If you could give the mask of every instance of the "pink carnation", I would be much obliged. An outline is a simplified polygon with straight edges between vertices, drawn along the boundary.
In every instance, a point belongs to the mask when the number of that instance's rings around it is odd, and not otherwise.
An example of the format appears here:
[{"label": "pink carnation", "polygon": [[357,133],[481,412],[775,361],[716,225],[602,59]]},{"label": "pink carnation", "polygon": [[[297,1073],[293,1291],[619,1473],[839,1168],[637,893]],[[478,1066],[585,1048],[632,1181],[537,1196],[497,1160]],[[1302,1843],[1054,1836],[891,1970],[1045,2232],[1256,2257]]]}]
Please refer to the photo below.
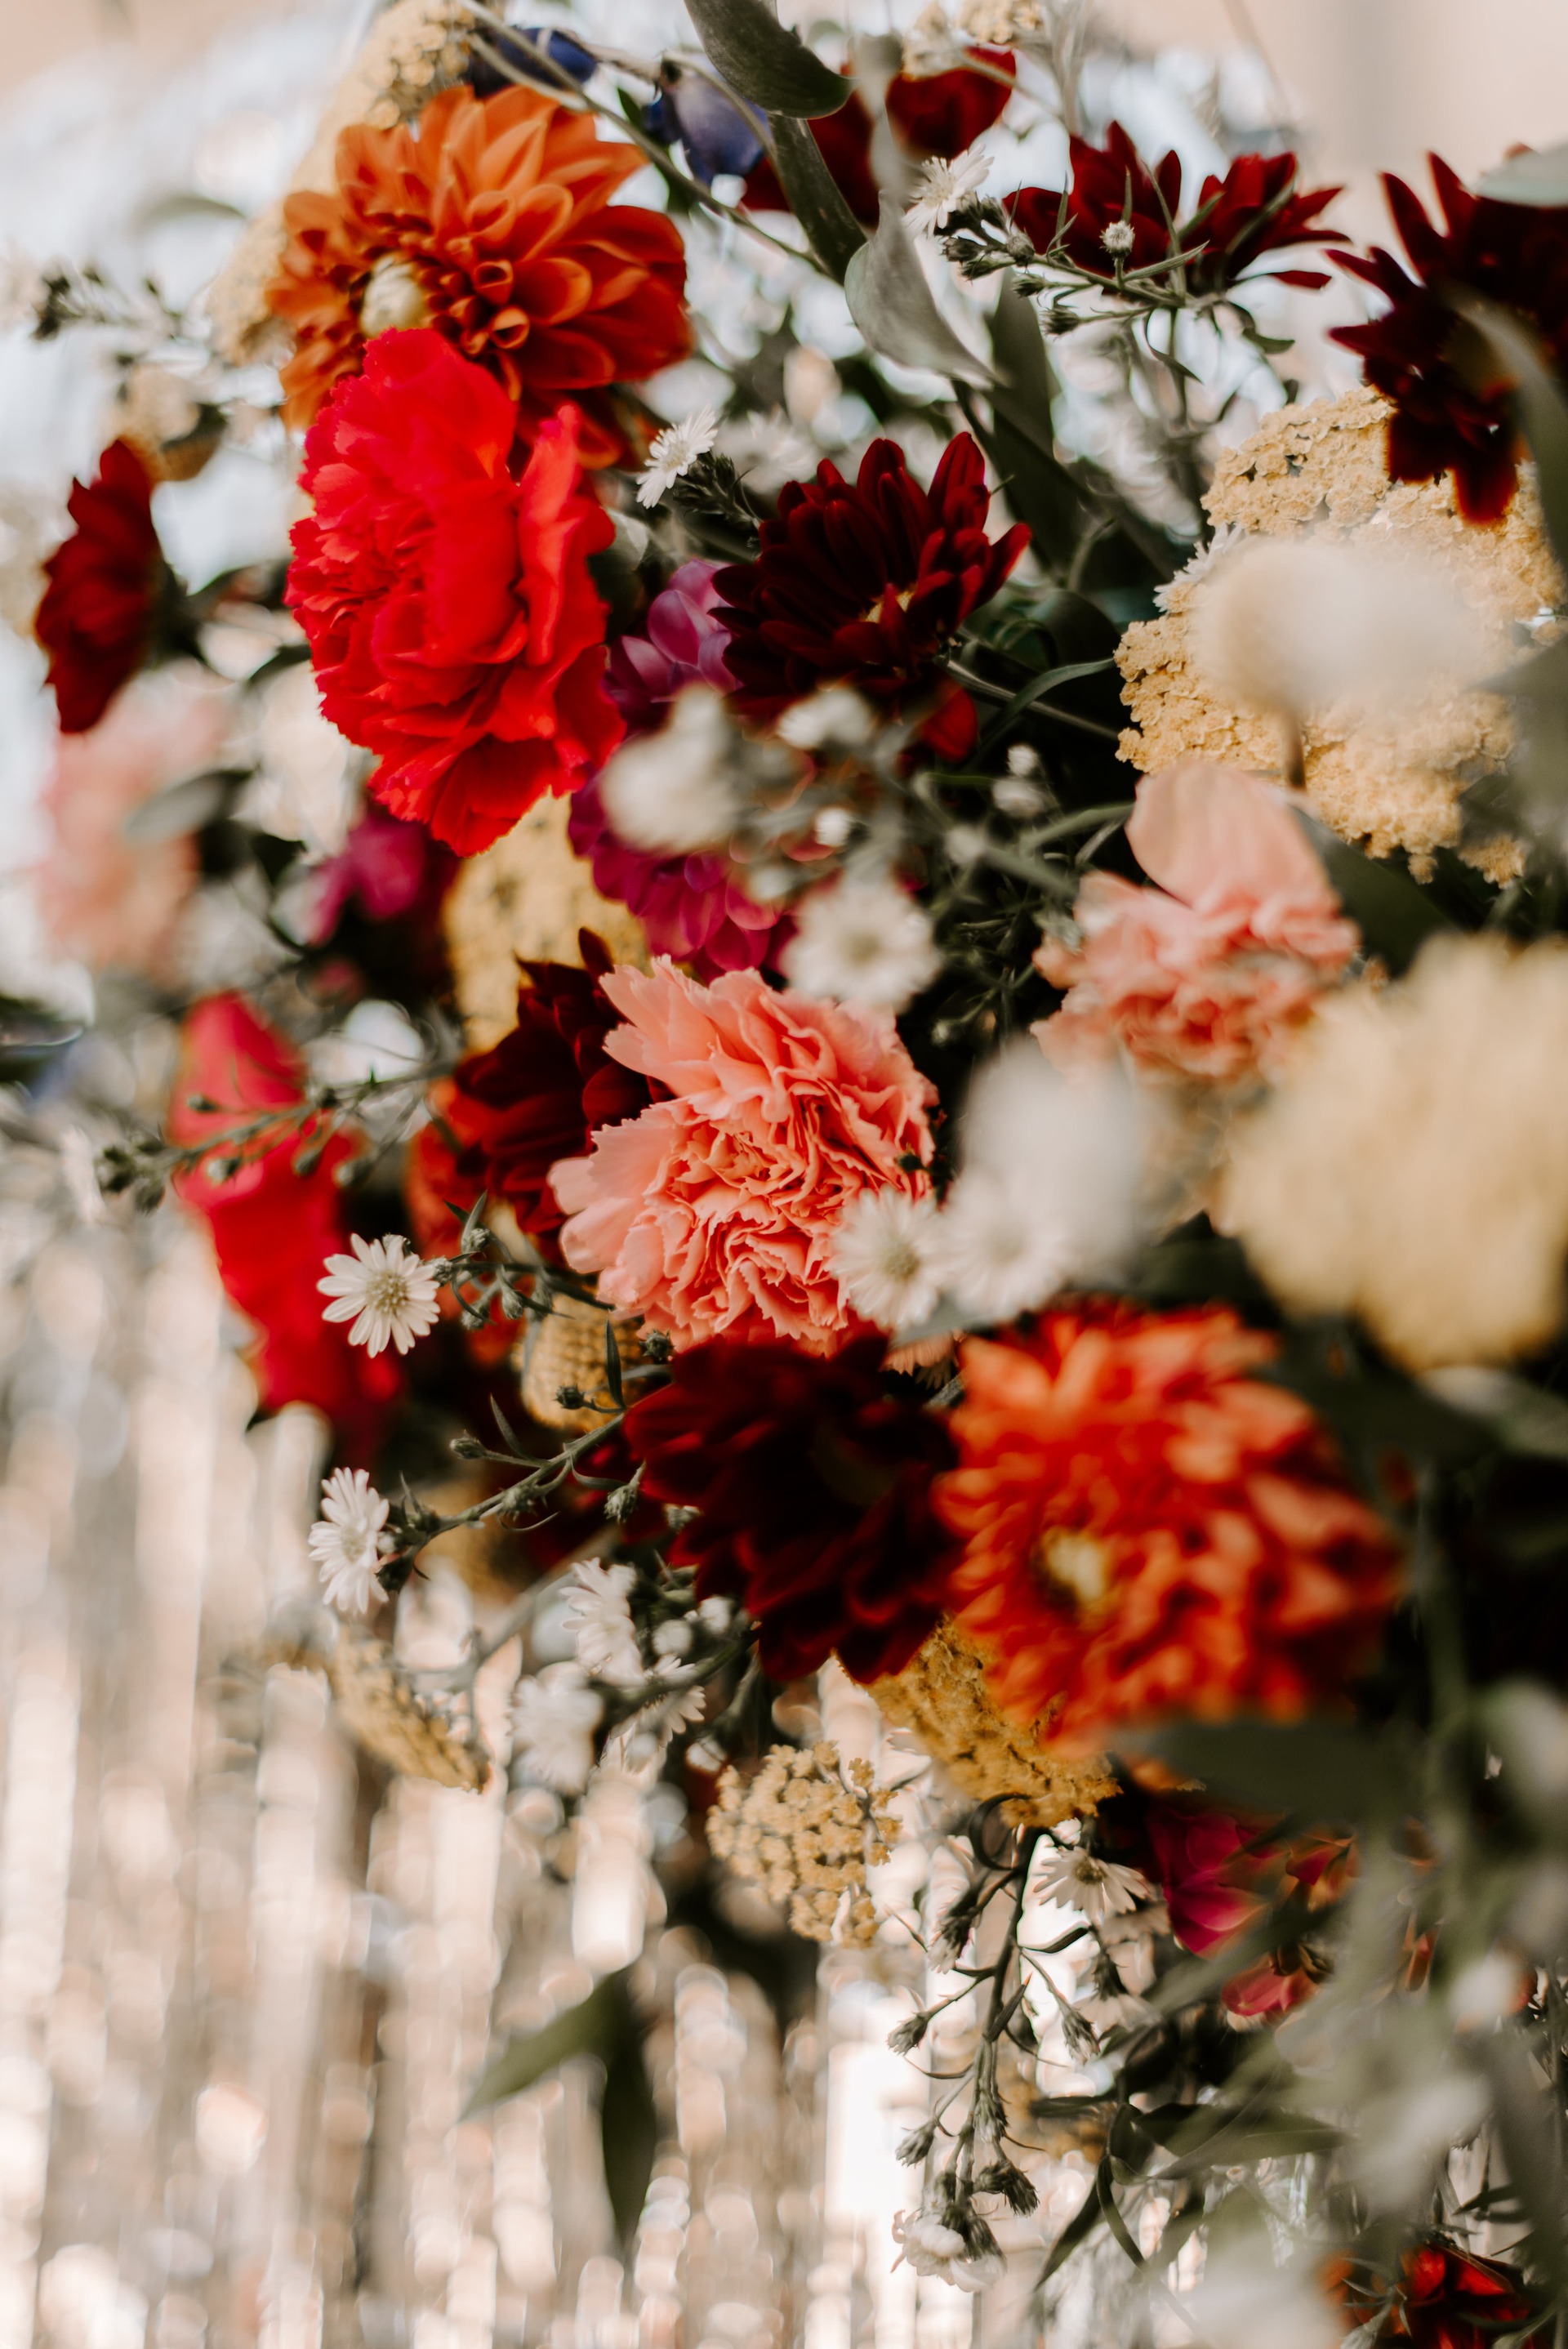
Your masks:
[{"label": "pink carnation", "polygon": [[626,1021],[605,1040],[608,1053],[667,1092],[634,1119],[594,1133],[592,1156],[558,1162],[550,1178],[567,1217],[560,1245],[573,1269],[600,1272],[600,1297],[685,1343],[721,1335],[790,1338],[812,1353],[831,1354],[857,1328],[829,1261],[832,1237],[845,1212],[864,1191],[892,1186],[913,1197],[928,1193],[932,1140],[924,1108],[935,1094],[913,1064],[886,1015],[772,991],[756,973],[731,973],[705,987],[663,961],[648,975],[621,968],[601,984]]},{"label": "pink carnation", "polygon": [[1060,1010],[1033,1030],[1047,1054],[1062,1065],[1120,1047],[1145,1067],[1192,1081],[1233,1081],[1270,1068],[1326,985],[1340,976],[1360,945],[1282,790],[1259,777],[1196,760],[1142,779],[1126,837],[1154,887],[1138,887],[1110,874],[1090,874],[1074,907],[1081,941],[1046,940],[1034,957],[1044,977],[1068,992]]}]

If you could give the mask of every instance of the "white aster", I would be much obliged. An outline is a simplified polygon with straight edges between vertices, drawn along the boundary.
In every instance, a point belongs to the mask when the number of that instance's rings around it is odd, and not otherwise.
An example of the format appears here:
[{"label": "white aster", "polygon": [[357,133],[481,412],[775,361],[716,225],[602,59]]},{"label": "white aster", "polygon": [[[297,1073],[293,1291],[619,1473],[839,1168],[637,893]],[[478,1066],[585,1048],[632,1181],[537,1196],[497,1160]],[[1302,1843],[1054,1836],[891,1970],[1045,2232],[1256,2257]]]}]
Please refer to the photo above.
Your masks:
[{"label": "white aster", "polygon": [[1077,1909],[1091,1924],[1099,1924],[1106,1916],[1125,1915],[1134,1910],[1141,1901],[1154,1899],[1153,1888],[1138,1870],[1103,1859],[1085,1849],[1071,1849],[1047,1860],[1031,1874],[1030,1892],[1066,1903]]},{"label": "white aster", "polygon": [[648,464],[638,485],[638,502],[646,507],[655,506],[670,488],[689,471],[694,463],[711,450],[717,437],[718,424],[714,408],[705,405],[659,433],[650,447]]},{"label": "white aster", "polygon": [[934,158],[924,163],[916,198],[906,214],[907,226],[914,233],[933,232],[945,225],[951,214],[984,184],[991,170],[990,157],[974,146],[951,160]]},{"label": "white aster", "polygon": [[364,1343],[373,1357],[392,1343],[400,1354],[407,1352],[417,1338],[423,1336],[438,1319],[438,1288],[434,1271],[409,1250],[401,1235],[368,1243],[357,1233],[350,1237],[355,1256],[335,1255],[326,1259],[327,1277],[316,1283],[320,1292],[336,1300],[323,1309],[325,1320],[354,1322],[349,1333],[351,1344]]},{"label": "white aster", "polygon": [[914,2212],[898,2212],[892,2222],[893,2239],[901,2246],[898,2265],[906,2261],[918,2276],[935,2277],[976,2294],[1001,2278],[1006,2265],[1000,2251],[994,2248],[972,2254],[963,2236],[927,2204]]},{"label": "white aster", "polygon": [[1119,220],[1108,224],[1101,233],[1100,241],[1105,251],[1114,257],[1125,256],[1133,251],[1136,242],[1136,233],[1130,222]]},{"label": "white aster", "polygon": [[733,776],[734,737],[720,696],[708,687],[692,684],[676,695],[662,730],[630,741],[609,761],[601,777],[601,796],[614,830],[626,843],[657,854],[685,854],[718,845],[733,830],[740,811]]},{"label": "white aster", "polygon": [[586,1787],[594,1762],[593,1733],[603,1714],[601,1698],[588,1686],[577,1663],[558,1662],[521,1682],[513,1697],[512,1714],[516,1754],[528,1776],[562,1793],[579,1794]]},{"label": "white aster", "polygon": [[930,1195],[916,1198],[892,1186],[859,1195],[839,1226],[830,1248],[832,1267],[839,1278],[842,1301],[865,1319],[891,1333],[924,1323],[934,1309],[942,1287],[938,1266],[938,1209]]},{"label": "white aster", "polygon": [[563,1630],[573,1638],[578,1664],[588,1676],[616,1685],[634,1685],[645,1677],[645,1667],[629,1611],[629,1594],[635,1582],[634,1569],[625,1565],[603,1566],[593,1560],[580,1560],[573,1568],[573,1585],[562,1619]]},{"label": "white aster", "polygon": [[943,965],[928,916],[915,900],[890,878],[846,876],[808,894],[798,909],[796,931],[779,960],[791,985],[814,997],[853,1001],[894,1011],[903,1009],[937,976]]},{"label": "white aster", "polygon": [[321,1518],[310,1528],[308,1551],[320,1577],[325,1599],[341,1612],[365,1616],[382,1593],[377,1579],[377,1569],[390,1541],[383,1535],[390,1506],[372,1485],[366,1471],[339,1469],[324,1484]]}]

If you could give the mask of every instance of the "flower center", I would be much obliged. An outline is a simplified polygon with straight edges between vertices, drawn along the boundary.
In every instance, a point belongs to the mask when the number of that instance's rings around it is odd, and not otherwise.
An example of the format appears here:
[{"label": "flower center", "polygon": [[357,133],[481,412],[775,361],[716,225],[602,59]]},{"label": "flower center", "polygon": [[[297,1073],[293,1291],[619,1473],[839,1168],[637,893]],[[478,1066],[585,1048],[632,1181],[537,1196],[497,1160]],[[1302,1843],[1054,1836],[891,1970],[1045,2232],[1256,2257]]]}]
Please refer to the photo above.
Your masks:
[{"label": "flower center", "polygon": [[409,1293],[405,1275],[400,1270],[384,1269],[376,1273],[368,1282],[365,1301],[373,1308],[394,1317],[404,1311],[409,1304]]},{"label": "flower center", "polygon": [[366,283],[360,304],[360,327],[367,337],[390,329],[421,326],[429,323],[430,313],[423,291],[409,264],[397,254],[384,254],[376,262]]},{"label": "flower center", "polygon": [[1031,1563],[1056,1596],[1065,1599],[1080,1616],[1090,1620],[1105,1611],[1110,1590],[1110,1556],[1108,1548],[1092,1536],[1056,1527],[1044,1534],[1035,1547]]},{"label": "flower center", "polygon": [[922,1270],[922,1258],[915,1246],[906,1237],[895,1237],[887,1240],[883,1247],[882,1268],[884,1277],[901,1285],[912,1282]]}]

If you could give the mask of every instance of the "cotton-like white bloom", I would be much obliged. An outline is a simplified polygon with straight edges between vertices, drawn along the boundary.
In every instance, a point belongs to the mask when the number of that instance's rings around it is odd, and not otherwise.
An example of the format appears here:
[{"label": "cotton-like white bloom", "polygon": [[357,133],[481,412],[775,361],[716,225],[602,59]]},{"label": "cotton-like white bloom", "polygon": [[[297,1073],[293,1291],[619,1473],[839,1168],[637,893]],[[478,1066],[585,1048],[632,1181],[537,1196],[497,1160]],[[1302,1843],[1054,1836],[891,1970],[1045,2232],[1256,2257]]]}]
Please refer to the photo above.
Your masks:
[{"label": "cotton-like white bloom", "polygon": [[694,463],[714,447],[719,427],[714,408],[705,405],[659,433],[651,445],[648,464],[640,480],[637,494],[639,503],[646,507],[655,506],[669,489],[690,470]]},{"label": "cotton-like white bloom", "polygon": [[1343,2323],[1309,2273],[1292,2268],[1275,2269],[1266,2249],[1235,2248],[1220,2251],[1206,2264],[1201,2283],[1181,2303],[1207,2349],[1334,2349],[1343,2337]]},{"label": "cotton-like white bloom", "polygon": [[956,37],[939,0],[932,0],[903,36],[901,71],[910,78],[926,78],[968,65],[967,52]]},{"label": "cotton-like white bloom", "polygon": [[586,1787],[594,1762],[593,1733],[603,1716],[603,1702],[588,1684],[576,1662],[553,1663],[521,1682],[513,1697],[512,1716],[516,1753],[527,1775],[560,1793],[581,1793]]},{"label": "cotton-like white bloom", "polygon": [[11,243],[0,250],[0,333],[34,325],[46,292],[44,274],[38,264],[21,248]]},{"label": "cotton-like white bloom", "polygon": [[562,1630],[573,1640],[577,1662],[588,1676],[617,1685],[634,1685],[645,1678],[645,1668],[627,1603],[635,1580],[634,1569],[625,1564],[605,1567],[593,1560],[579,1560],[573,1568],[573,1584],[562,1619]]},{"label": "cotton-like white bloom", "polygon": [[1073,1906],[1094,1925],[1108,1916],[1130,1913],[1141,1900],[1153,1899],[1153,1888],[1138,1870],[1103,1859],[1085,1849],[1077,1848],[1058,1854],[1031,1873],[1030,1891]]},{"label": "cotton-like white bloom", "polygon": [[1065,1075],[1046,1062],[1035,1045],[1020,1041],[1006,1049],[974,1081],[965,1119],[963,1170],[949,1193],[940,1218],[938,1267],[945,1290],[977,1321],[1003,1321],[1038,1305],[1068,1283],[1107,1273],[1124,1258],[1136,1238],[1143,1152],[1140,1107],[1131,1087],[1119,1070],[1099,1069]]},{"label": "cotton-like white bloom", "polygon": [[924,164],[915,200],[905,215],[908,226],[915,233],[932,232],[945,225],[950,215],[983,185],[990,171],[991,157],[974,146],[951,160],[934,157]]},{"label": "cotton-like white bloom", "polygon": [[935,2277],[976,2294],[1000,2279],[1006,2270],[1002,2252],[994,2247],[973,2253],[963,2236],[926,2203],[914,2212],[898,2212],[892,2222],[892,2236],[901,2248],[898,2264],[906,2261],[917,2275]]},{"label": "cotton-like white bloom", "polygon": [[1113,257],[1125,256],[1133,251],[1136,242],[1136,233],[1130,222],[1118,220],[1109,223],[1101,233],[1100,242],[1106,252]]},{"label": "cotton-like white bloom", "polygon": [[798,909],[796,931],[779,960],[790,984],[811,996],[848,1000],[897,1011],[934,980],[943,966],[928,917],[917,902],[890,878],[849,875],[808,894]]},{"label": "cotton-like white bloom", "polygon": [[828,687],[789,706],[779,715],[774,730],[781,740],[802,750],[819,750],[830,744],[851,750],[866,746],[876,731],[879,718],[872,704],[851,686]]},{"label": "cotton-like white bloom", "polygon": [[336,1300],[324,1309],[324,1319],[337,1322],[351,1320],[350,1343],[365,1343],[373,1357],[392,1343],[402,1355],[438,1319],[438,1288],[434,1271],[411,1252],[400,1235],[369,1243],[356,1234],[350,1236],[355,1256],[335,1255],[326,1259],[327,1277],[317,1283],[318,1291]]},{"label": "cotton-like white bloom", "polygon": [[364,1616],[381,1593],[376,1575],[389,1541],[383,1536],[390,1506],[372,1485],[366,1471],[339,1469],[324,1484],[320,1517],[308,1533],[308,1551],[320,1577],[327,1602],[343,1612]]},{"label": "cotton-like white bloom", "polygon": [[1522,2004],[1526,1976],[1518,1956],[1495,1948],[1463,1969],[1449,1987],[1446,2002],[1455,2028],[1460,2032],[1479,2032],[1497,2023]]},{"label": "cotton-like white bloom", "polygon": [[720,1637],[729,1630],[734,1618],[734,1602],[727,1596],[719,1594],[701,1600],[696,1611],[699,1621],[712,1636]]},{"label": "cotton-like white bloom", "polygon": [[831,1258],[844,1302],[867,1320],[890,1332],[915,1327],[930,1318],[941,1291],[937,1247],[939,1223],[937,1207],[931,1197],[913,1198],[891,1186],[860,1195],[840,1224],[832,1243]]},{"label": "cotton-like white bloom", "polygon": [[684,854],[716,846],[732,832],[740,811],[732,773],[733,734],[720,696],[709,688],[693,684],[676,695],[663,729],[628,743],[609,761],[601,777],[601,796],[615,831],[628,844],[657,854]]},{"label": "cotton-like white bloom", "polygon": [[684,1617],[674,1617],[658,1625],[652,1633],[652,1645],[656,1656],[663,1658],[682,1658],[691,1650],[694,1635],[689,1622]]}]

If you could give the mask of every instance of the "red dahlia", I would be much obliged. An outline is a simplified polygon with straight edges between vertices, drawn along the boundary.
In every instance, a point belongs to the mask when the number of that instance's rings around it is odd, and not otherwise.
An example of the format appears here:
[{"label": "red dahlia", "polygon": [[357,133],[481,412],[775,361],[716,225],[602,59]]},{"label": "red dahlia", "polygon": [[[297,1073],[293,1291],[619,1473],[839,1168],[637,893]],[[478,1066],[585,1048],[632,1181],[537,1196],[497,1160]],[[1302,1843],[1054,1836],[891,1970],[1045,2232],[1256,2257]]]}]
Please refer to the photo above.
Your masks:
[{"label": "red dahlia", "polygon": [[[774,518],[762,523],[758,557],[718,573],[716,619],[731,633],[724,658],[737,683],[735,701],[746,714],[767,719],[825,684],[851,678],[861,693],[896,709],[934,694],[939,651],[971,613],[994,596],[1027,545],[1028,531],[1020,523],[993,543],[985,533],[989,501],[981,451],[967,433],[949,443],[927,493],[910,472],[901,449],[886,439],[870,444],[852,486],[825,460],[812,482],[786,484]],[[975,721],[966,696],[948,694],[943,717],[957,717],[934,742],[941,752],[962,755]]]},{"label": "red dahlia", "polygon": [[142,460],[129,443],[120,439],[104,450],[96,481],[74,483],[67,509],[77,527],[44,566],[48,584],[36,615],[35,632],[49,657],[47,680],[55,688],[60,730],[67,733],[86,732],[95,726],[117,691],[139,668],[148,649],[164,565],[151,512],[152,481]]},{"label": "red dahlia", "polygon": [[1460,510],[1470,522],[1493,522],[1510,504],[1518,478],[1511,386],[1478,336],[1453,307],[1455,294],[1474,295],[1513,311],[1537,330],[1560,372],[1568,367],[1568,208],[1525,207],[1472,195],[1435,154],[1429,160],[1445,225],[1439,230],[1408,184],[1385,174],[1385,192],[1411,266],[1408,272],[1387,250],[1335,256],[1342,268],[1374,286],[1390,304],[1386,313],[1367,325],[1335,329],[1332,337],[1361,357],[1366,378],[1394,405],[1387,433],[1387,471],[1397,481],[1426,481],[1452,471]]},{"label": "red dahlia", "polygon": [[696,1568],[698,1593],[738,1596],[758,1626],[763,1667],[781,1680],[814,1671],[834,1652],[854,1677],[866,1682],[903,1668],[934,1627],[950,1550],[931,1501],[933,1477],[953,1458],[944,1423],[930,1412],[886,1394],[881,1372],[885,1340],[857,1340],[830,1361],[806,1356],[789,1343],[708,1340],[676,1356],[669,1385],[634,1405],[624,1425],[627,1444],[645,1464],[643,1490],[650,1498],[701,1511],[676,1537],[671,1562]]},{"label": "red dahlia", "polygon": [[418,821],[464,856],[499,839],[538,798],[570,792],[617,746],[624,725],[603,688],[605,615],[587,564],[613,538],[612,520],[582,484],[575,410],[569,405],[542,425],[521,475],[511,465],[516,418],[510,398],[491,377],[428,328],[379,335],[366,348],[364,375],[341,382],[307,438],[303,483],[315,512],[295,525],[287,598],[308,638],[325,713],[349,740],[382,755],[371,789],[395,815]]},{"label": "red dahlia", "polygon": [[[1357,2268],[1337,2279],[1336,2289],[1358,2324],[1377,2343],[1408,2342],[1414,2349],[1490,2349],[1501,2333],[1515,2340],[1537,2308],[1521,2274],[1501,2262],[1473,2256],[1435,2235],[1404,2255],[1398,2281],[1390,2291],[1386,2279],[1367,2277]],[[1522,2349],[1545,2349],[1554,2335],[1550,2322],[1529,2333]]]}]

